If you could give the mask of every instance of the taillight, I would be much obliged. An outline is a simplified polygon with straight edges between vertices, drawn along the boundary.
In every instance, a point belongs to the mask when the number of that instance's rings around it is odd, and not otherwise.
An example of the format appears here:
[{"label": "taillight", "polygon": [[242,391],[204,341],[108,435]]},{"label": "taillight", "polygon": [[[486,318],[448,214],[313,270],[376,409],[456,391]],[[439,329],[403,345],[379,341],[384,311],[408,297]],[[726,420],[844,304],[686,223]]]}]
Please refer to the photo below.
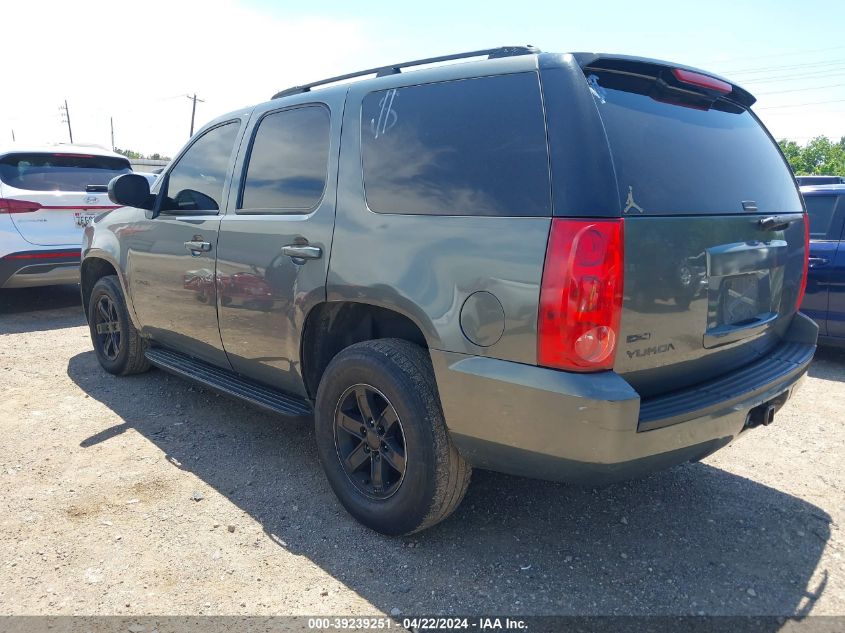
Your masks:
[{"label": "taillight", "polygon": [[623,285],[623,220],[553,219],[548,244],[541,287],[538,326],[538,361],[540,365],[575,371],[594,371],[613,368],[622,307]]},{"label": "taillight", "polygon": [[12,199],[6,199],[0,198],[0,214],[10,214],[34,212],[40,209],[42,205],[36,202],[27,201]]},{"label": "taillight", "polygon": [[806,289],[809,266],[810,242],[810,228],[809,215],[805,213],[803,216],[804,234],[804,249],[803,272],[798,294],[796,305],[796,310],[799,310],[804,298]]}]

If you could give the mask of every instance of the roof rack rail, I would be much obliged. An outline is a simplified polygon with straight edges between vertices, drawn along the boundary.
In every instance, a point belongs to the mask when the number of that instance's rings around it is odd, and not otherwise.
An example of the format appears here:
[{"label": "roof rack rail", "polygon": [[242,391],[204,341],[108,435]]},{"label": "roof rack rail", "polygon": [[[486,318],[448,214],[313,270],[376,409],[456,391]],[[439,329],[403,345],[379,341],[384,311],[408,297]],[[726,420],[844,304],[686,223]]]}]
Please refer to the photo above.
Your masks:
[{"label": "roof rack rail", "polygon": [[272,100],[285,96],[309,92],[312,88],[353,78],[369,75],[383,76],[396,74],[400,73],[402,68],[417,66],[466,58],[486,56],[490,59],[535,54],[543,52],[533,46],[528,45],[524,46],[507,46],[459,53],[410,61],[373,68],[329,78],[285,89],[273,95]]}]

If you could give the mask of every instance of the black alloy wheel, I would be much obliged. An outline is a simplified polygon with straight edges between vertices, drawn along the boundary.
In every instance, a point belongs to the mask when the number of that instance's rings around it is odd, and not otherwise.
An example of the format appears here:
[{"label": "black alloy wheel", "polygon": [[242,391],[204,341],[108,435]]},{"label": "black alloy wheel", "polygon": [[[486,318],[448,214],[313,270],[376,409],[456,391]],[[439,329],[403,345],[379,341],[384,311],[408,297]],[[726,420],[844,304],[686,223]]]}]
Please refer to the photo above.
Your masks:
[{"label": "black alloy wheel", "polygon": [[107,275],[98,279],[90,289],[83,287],[83,295],[87,301],[87,316],[91,340],[99,363],[109,373],[120,376],[141,373],[150,369],[150,364],[145,355],[146,343],[132,323],[120,283],[116,275]]},{"label": "black alloy wheel", "polygon": [[117,307],[110,297],[104,294],[97,300],[94,318],[98,345],[103,356],[110,361],[116,360],[121,351],[121,327]]},{"label": "black alloy wheel", "polygon": [[399,339],[385,338],[364,341],[350,345],[335,355],[321,377],[315,403],[315,441],[318,454],[331,488],[347,511],[365,526],[387,535],[408,534],[422,530],[443,520],[453,512],[465,494],[471,475],[471,468],[452,443],[445,422],[429,351],[411,342]]},{"label": "black alloy wheel", "polygon": [[406,449],[405,436],[396,410],[383,393],[370,385],[357,384],[348,388],[339,398],[335,413],[335,445],[344,473],[360,492],[373,499],[386,499],[392,496],[401,486],[406,470]]}]

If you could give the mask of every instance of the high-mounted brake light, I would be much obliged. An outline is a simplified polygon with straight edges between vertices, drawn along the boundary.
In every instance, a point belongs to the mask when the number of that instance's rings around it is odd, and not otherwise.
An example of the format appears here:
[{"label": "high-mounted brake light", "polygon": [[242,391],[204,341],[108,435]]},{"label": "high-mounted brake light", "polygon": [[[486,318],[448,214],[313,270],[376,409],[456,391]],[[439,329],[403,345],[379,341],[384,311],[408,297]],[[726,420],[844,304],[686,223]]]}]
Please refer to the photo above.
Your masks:
[{"label": "high-mounted brake light", "polygon": [[34,212],[42,208],[42,205],[36,202],[12,199],[6,199],[0,198],[0,214],[12,214]]},{"label": "high-mounted brake light", "polygon": [[540,365],[573,371],[596,371],[612,368],[615,358],[622,306],[623,278],[623,219],[603,221],[553,218],[548,244],[541,287],[538,323],[538,361]]},{"label": "high-mounted brake light", "polygon": [[710,76],[695,72],[677,68],[673,68],[672,73],[679,82],[715,91],[723,94],[727,94],[731,93],[733,89],[730,84]]},{"label": "high-mounted brake light", "polygon": [[805,213],[803,217],[804,233],[804,249],[803,272],[796,303],[796,310],[800,310],[805,295],[809,266],[810,242],[810,228],[809,215]]}]

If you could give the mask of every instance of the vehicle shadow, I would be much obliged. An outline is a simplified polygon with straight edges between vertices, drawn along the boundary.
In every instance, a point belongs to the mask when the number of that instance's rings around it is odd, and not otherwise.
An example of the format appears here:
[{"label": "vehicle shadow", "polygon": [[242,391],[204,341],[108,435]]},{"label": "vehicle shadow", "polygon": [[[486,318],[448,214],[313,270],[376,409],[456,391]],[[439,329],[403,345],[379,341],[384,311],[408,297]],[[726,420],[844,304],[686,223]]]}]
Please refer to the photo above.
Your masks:
[{"label": "vehicle shadow", "polygon": [[10,334],[51,330],[77,326],[85,324],[85,318],[82,310],[78,284],[57,286],[0,290],[0,334]]},{"label": "vehicle shadow", "polygon": [[841,382],[845,381],[845,348],[829,347],[818,347],[814,359],[810,366],[808,373],[812,377],[821,379]]},{"label": "vehicle shadow", "polygon": [[260,523],[277,546],[308,558],[378,608],[420,614],[714,614],[806,615],[826,587],[826,569],[814,574],[830,533],[831,516],[814,505],[753,481],[704,464],[687,465],[645,479],[592,490],[477,471],[462,506],[445,523],[410,538],[386,538],[359,526],[338,504],[324,478],[314,450],[311,424],[283,421],[159,371],[121,380],[120,389],[103,377],[92,351],[71,358],[66,373],[80,388],[121,416],[124,422],[83,440],[83,449],[107,441],[133,428],[163,451],[173,465],[194,474]]}]

